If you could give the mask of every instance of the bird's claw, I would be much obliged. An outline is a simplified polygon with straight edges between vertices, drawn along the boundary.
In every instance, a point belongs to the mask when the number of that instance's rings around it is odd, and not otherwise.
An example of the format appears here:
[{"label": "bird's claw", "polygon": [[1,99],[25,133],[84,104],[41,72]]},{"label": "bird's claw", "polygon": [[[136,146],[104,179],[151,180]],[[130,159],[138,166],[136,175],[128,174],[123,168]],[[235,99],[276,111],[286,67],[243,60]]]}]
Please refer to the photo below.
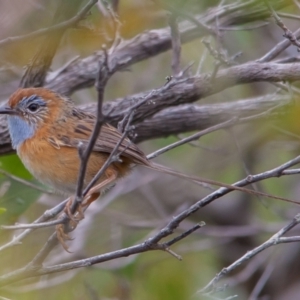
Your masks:
[{"label": "bird's claw", "polygon": [[[66,223],[58,224],[56,227],[56,233],[58,241],[59,241],[64,249],[65,250],[70,253],[67,246],[66,241],[71,240],[73,240],[72,239],[66,231],[67,227],[69,230],[67,231],[72,231],[76,228],[78,224],[84,217],[83,205],[79,204],[75,213],[72,213],[71,209],[72,207],[73,202],[73,198],[72,196],[66,204],[64,209],[64,213],[67,217],[69,220],[67,224]],[[61,218],[64,218],[64,215],[62,215]]]}]

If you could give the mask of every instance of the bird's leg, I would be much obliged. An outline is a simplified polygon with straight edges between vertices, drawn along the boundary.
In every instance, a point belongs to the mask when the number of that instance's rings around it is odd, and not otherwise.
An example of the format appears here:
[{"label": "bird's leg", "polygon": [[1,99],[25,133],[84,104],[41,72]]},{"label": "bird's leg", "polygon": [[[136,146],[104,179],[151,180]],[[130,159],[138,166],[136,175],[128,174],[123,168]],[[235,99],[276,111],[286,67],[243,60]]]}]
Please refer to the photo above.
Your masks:
[{"label": "bird's leg", "polygon": [[[66,214],[70,220],[70,222],[68,224],[69,229],[70,227],[70,231],[75,229],[78,223],[82,218],[80,219],[74,217],[76,216],[71,213],[71,208],[74,200],[74,196],[70,196],[72,197],[69,197],[64,209],[64,211],[65,215],[64,214],[62,214],[59,216],[62,220]],[[59,241],[64,249],[68,252],[68,247],[65,242],[67,240],[71,240],[72,238],[66,233],[65,228],[65,224],[64,223],[56,225],[56,234]]]},{"label": "bird's leg", "polygon": [[83,200],[82,203],[79,203],[78,207],[75,213],[72,213],[71,209],[73,204],[74,198],[74,196],[71,196],[67,202],[65,206],[64,211],[68,217],[70,219],[73,221],[78,223],[80,221],[84,218],[84,212],[90,204],[96,200],[99,196],[101,192],[101,190],[112,183],[117,177],[117,173],[115,172],[109,172],[109,171],[105,173],[107,177],[108,178],[101,182],[97,185],[91,188]]},{"label": "bird's leg", "polygon": [[83,204],[79,203],[77,208],[75,212],[73,213],[72,214],[72,209],[73,203],[75,199],[75,196],[71,196],[67,202],[64,209],[64,213],[66,214],[69,219],[76,223],[77,223],[84,218],[84,214],[83,212],[82,205]]},{"label": "bird's leg", "polygon": [[[72,239],[65,231],[65,224],[60,224],[56,225],[56,235],[58,240],[64,249],[65,251],[70,252],[66,243],[64,242],[67,240],[72,240]],[[73,225],[71,230],[74,230],[76,228],[77,224],[76,223],[72,223],[76,226],[74,228]]]},{"label": "bird's leg", "polygon": [[[117,176],[117,172],[108,170],[105,174],[107,177],[106,179],[95,186],[91,188],[81,203],[80,202],[75,213],[72,213],[71,209],[73,202],[75,198],[74,196],[69,197],[69,199],[66,204],[64,211],[65,214],[69,217],[70,221],[68,225],[71,227],[70,231],[72,231],[76,228],[78,223],[84,218],[84,212],[89,206],[93,202],[98,198],[101,193],[101,190],[116,180]],[[65,242],[67,240],[71,240],[70,236],[65,231],[65,224],[57,224],[56,227],[56,231],[57,237],[64,249],[68,252],[68,248]]]},{"label": "bird's leg", "polygon": [[98,198],[101,193],[102,190],[106,187],[113,183],[117,178],[117,172],[110,172],[109,176],[106,179],[90,189],[83,201],[82,207],[88,206],[94,201]]}]

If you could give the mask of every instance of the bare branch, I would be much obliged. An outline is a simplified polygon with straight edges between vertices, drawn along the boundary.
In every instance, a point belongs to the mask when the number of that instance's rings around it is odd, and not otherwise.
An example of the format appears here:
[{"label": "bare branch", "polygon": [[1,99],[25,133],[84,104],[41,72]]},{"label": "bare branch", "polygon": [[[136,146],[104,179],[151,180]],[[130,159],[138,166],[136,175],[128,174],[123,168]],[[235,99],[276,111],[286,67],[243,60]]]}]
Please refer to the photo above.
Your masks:
[{"label": "bare branch", "polygon": [[77,186],[76,191],[76,200],[73,204],[72,209],[73,213],[75,211],[78,205],[82,201],[83,193],[83,188],[84,180],[86,172],[88,160],[93,149],[96,141],[98,137],[102,126],[104,122],[104,117],[102,112],[102,108],[104,96],[104,90],[107,82],[110,76],[110,68],[108,60],[108,55],[106,49],[104,49],[105,55],[105,60],[104,64],[100,63],[99,68],[98,77],[96,83],[96,88],[98,93],[97,110],[97,115],[95,125],[88,144],[87,147],[82,155],[80,168]]},{"label": "bare branch", "polygon": [[172,47],[172,73],[175,78],[180,72],[181,71],[180,66],[181,46],[180,35],[177,23],[177,18],[175,14],[171,14],[169,18],[169,24],[171,29]]},{"label": "bare branch", "polygon": [[284,234],[296,226],[300,223],[300,216],[296,215],[291,222],[284,227],[269,239],[265,242],[252,250],[247,252],[246,254],[226,268],[225,268],[220,272],[202,289],[199,292],[203,294],[209,292],[214,289],[216,285],[220,280],[223,277],[235,269],[243,263],[247,261],[259,253],[268,248],[275,245],[286,242],[291,242],[300,241],[299,237],[291,238],[293,239],[287,238],[288,239],[282,238]]},{"label": "bare branch", "polygon": [[[59,204],[53,208],[44,212],[45,213],[31,224],[35,224],[42,223],[46,221],[47,221],[52,218],[53,218],[59,214],[64,208],[66,203],[67,203],[68,199]],[[13,238],[10,242],[7,243],[2,246],[0,246],[0,252],[6,249],[16,245],[21,244],[21,241],[33,231],[35,229],[27,229],[18,235],[14,237]]]},{"label": "bare branch", "polygon": [[284,37],[286,37],[290,42],[292,44],[296,46],[298,51],[300,51],[300,43],[297,39],[297,38],[293,32],[287,28],[287,27],[280,18],[270,4],[268,0],[263,1],[265,2],[272,15],[275,20],[276,24],[284,31]]},{"label": "bare branch", "polygon": [[4,170],[0,169],[0,174],[1,174],[11,179],[24,185],[47,194],[53,194],[53,191],[51,191],[44,189],[41,187],[23,179],[13,175],[8,172]]}]

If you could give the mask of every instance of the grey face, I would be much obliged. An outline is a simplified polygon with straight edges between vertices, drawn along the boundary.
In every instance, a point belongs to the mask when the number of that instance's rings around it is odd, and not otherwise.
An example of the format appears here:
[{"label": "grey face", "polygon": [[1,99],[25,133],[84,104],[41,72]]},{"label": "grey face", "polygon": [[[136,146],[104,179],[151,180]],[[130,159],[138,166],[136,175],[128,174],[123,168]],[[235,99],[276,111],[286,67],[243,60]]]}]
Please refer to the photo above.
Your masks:
[{"label": "grey face", "polygon": [[46,106],[46,104],[45,100],[40,97],[36,95],[32,95],[32,96],[25,98],[24,98],[19,102],[15,108],[18,112],[20,112],[24,117],[26,114],[30,116],[31,115],[33,116],[42,111],[45,110]]},{"label": "grey face", "polygon": [[32,137],[38,125],[38,122],[42,120],[43,117],[47,110],[46,102],[41,98],[36,95],[32,95],[32,96],[22,99],[17,105],[14,109],[16,113],[12,114],[8,114],[8,126],[12,142],[13,148],[18,150],[18,147],[26,140]]}]

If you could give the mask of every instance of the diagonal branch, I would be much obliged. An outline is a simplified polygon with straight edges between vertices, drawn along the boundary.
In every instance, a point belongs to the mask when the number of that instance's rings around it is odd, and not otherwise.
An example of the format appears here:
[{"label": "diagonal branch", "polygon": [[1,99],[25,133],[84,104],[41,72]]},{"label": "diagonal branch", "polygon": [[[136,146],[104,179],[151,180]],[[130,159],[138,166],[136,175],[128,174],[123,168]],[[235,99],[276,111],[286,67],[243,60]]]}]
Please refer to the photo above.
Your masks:
[{"label": "diagonal branch", "polygon": [[244,263],[253,257],[269,247],[277,245],[282,243],[299,242],[300,240],[299,236],[295,237],[281,237],[286,233],[296,226],[300,223],[300,216],[298,213],[293,219],[293,220],[281,229],[269,239],[265,242],[248,252],[233,263],[229,266],[225,268],[214,277],[204,288],[199,291],[199,293],[204,294],[212,291],[216,289],[216,285],[220,280],[223,277],[235,269],[243,263]]}]

